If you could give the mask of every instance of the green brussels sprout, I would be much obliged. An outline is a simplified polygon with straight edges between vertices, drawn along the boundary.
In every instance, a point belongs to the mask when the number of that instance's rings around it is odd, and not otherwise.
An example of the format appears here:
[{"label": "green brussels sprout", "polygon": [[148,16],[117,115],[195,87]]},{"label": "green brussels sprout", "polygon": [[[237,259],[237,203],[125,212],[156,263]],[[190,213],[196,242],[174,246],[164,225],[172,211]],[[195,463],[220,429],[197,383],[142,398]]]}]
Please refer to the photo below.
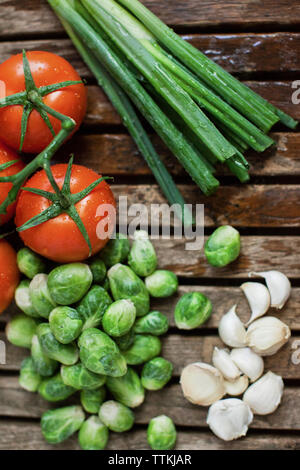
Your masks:
[{"label": "green brussels sprout", "polygon": [[65,384],[70,386],[78,390],[87,389],[96,389],[102,386],[106,381],[106,376],[95,373],[89,370],[81,363],[78,363],[71,366],[61,366],[61,373],[62,379]]},{"label": "green brussels sprout", "polygon": [[43,352],[37,335],[34,335],[32,339],[31,354],[35,370],[43,377],[47,377],[52,376],[58,367],[59,363],[45,355]]},{"label": "green brussels sprout", "polygon": [[138,319],[137,320],[134,325],[134,333],[145,334],[149,333],[155,336],[159,336],[164,334],[168,331],[169,327],[169,322],[167,317],[158,311],[152,311],[143,317]]},{"label": "green brussels sprout", "polygon": [[97,416],[91,416],[84,422],[80,429],[78,437],[80,447],[84,450],[103,450],[106,448],[109,436],[109,432],[108,429],[101,421]]},{"label": "green brussels sprout", "polygon": [[104,248],[100,251],[100,258],[104,261],[105,265],[109,268],[118,263],[121,263],[127,260],[128,255],[130,250],[130,244],[128,238],[124,235],[118,232],[115,239],[111,239]]},{"label": "green brussels sprout", "polygon": [[110,296],[104,288],[97,285],[93,285],[77,306],[77,310],[83,322],[83,330],[96,327],[100,325],[104,314],[108,307],[112,304],[112,300]]},{"label": "green brussels sprout", "polygon": [[28,248],[23,248],[18,251],[17,256],[17,262],[19,270],[26,276],[30,279],[33,279],[34,276],[40,273],[44,273],[46,270],[46,266],[44,262],[41,257]]},{"label": "green brussels sprout", "polygon": [[79,314],[75,309],[70,307],[64,306],[60,306],[53,309],[49,317],[49,322],[50,328],[53,334],[58,341],[63,344],[68,344],[75,340],[80,334],[82,329],[83,323]]},{"label": "green brussels sprout", "polygon": [[47,284],[48,280],[48,276],[45,274],[37,274],[30,283],[29,288],[30,297],[32,305],[35,310],[39,315],[41,317],[48,319],[50,313],[57,305],[51,297]]},{"label": "green brussels sprout", "polygon": [[178,302],[175,308],[175,314],[174,312],[176,326],[180,329],[189,330],[196,328],[203,324],[210,316],[212,312],[212,305],[210,300],[203,294],[199,292],[191,292],[183,295]]},{"label": "green brussels sprout", "polygon": [[132,427],[134,423],[135,418],[133,413],[131,409],[124,405],[118,402],[113,400],[109,400],[102,404],[99,411],[99,416],[101,421],[107,426],[109,430],[119,433],[129,431]]},{"label": "green brussels sprout", "polygon": [[56,303],[60,305],[70,305],[79,301],[86,293],[92,284],[93,276],[88,264],[78,263],[71,263],[55,267],[50,273],[48,279],[48,286],[51,296]]},{"label": "green brussels sprout", "polygon": [[23,314],[19,314],[14,316],[11,321],[7,324],[6,329],[6,335],[9,342],[16,346],[27,348],[31,349],[32,338],[35,334],[37,329],[37,323],[34,319],[27,316]]},{"label": "green brussels sprout", "polygon": [[143,277],[150,276],[155,270],[157,266],[157,257],[153,246],[146,231],[141,230],[139,231],[135,231],[134,236],[134,241],[129,254],[128,259],[128,263],[132,270],[139,276]]},{"label": "green brussels sprout", "polygon": [[85,418],[84,412],[80,406],[69,406],[61,408],[50,410],[43,413],[41,420],[41,430],[44,437],[47,442],[51,444],[57,444],[62,442],[67,439],[77,431],[81,428]]},{"label": "green brussels sprout", "polygon": [[178,279],[176,275],[172,272],[167,270],[156,270],[152,275],[148,276],[145,280],[145,284],[147,289],[152,297],[159,298],[165,298],[173,295],[177,291],[178,287]]},{"label": "green brussels sprout", "polygon": [[36,311],[33,306],[31,301],[29,289],[30,282],[27,278],[27,280],[22,280],[18,286],[15,291],[15,301],[17,306],[27,315],[31,317],[40,318],[40,316]]},{"label": "green brussels sprout", "polygon": [[76,389],[66,385],[63,381],[60,373],[59,373],[52,377],[43,379],[38,389],[38,393],[46,400],[50,402],[56,402],[61,401],[66,399],[75,393]]},{"label": "green brussels sprout", "polygon": [[164,415],[152,418],[148,426],[147,435],[147,439],[150,446],[153,450],[170,450],[174,448],[176,443],[176,439],[177,435],[175,426],[171,418]]},{"label": "green brussels sprout", "polygon": [[171,379],[173,370],[173,365],[167,360],[161,357],[158,357],[151,360],[145,364],[142,370],[141,377],[141,381],[144,388],[148,390],[154,391],[162,389],[167,383]]},{"label": "green brussels sprout", "polygon": [[80,351],[80,358],[84,366],[88,369],[97,374],[101,374],[115,377],[119,377],[125,374],[127,369],[126,362],[124,358],[121,354],[117,345],[106,333],[94,328],[89,328],[82,333],[79,339],[78,344]]},{"label": "green brussels sprout", "polygon": [[240,251],[240,235],[237,230],[230,226],[221,226],[214,231],[205,244],[205,255],[207,259],[208,263],[215,267],[223,267],[234,261],[239,255]]},{"label": "green brussels sprout", "polygon": [[65,365],[72,365],[76,363],[78,359],[79,355],[78,349],[74,343],[66,344],[59,343],[53,334],[48,323],[41,323],[37,329],[37,334],[42,350],[48,357],[57,361]]},{"label": "green brussels sprout", "polygon": [[30,392],[36,392],[42,379],[41,377],[35,369],[33,359],[30,357],[28,357],[22,361],[20,370],[19,383],[22,388]]},{"label": "green brussels sprout", "polygon": [[90,267],[93,277],[93,282],[97,284],[101,284],[105,279],[107,270],[104,261],[100,259],[95,259],[90,262]]},{"label": "green brussels sprout", "polygon": [[120,350],[121,351],[125,351],[130,348],[134,341],[135,335],[133,328],[129,331],[129,332],[121,337],[115,337],[114,339]]},{"label": "green brussels sprout", "polygon": [[131,408],[135,408],[139,406],[144,402],[145,396],[145,392],[143,387],[139,376],[136,371],[132,368],[128,366],[127,373],[123,376],[118,378],[108,377],[107,379],[106,386],[115,399],[122,404]]},{"label": "green brussels sprout", "polygon": [[128,365],[137,365],[146,362],[159,355],[161,351],[161,344],[160,340],[156,336],[148,335],[144,335],[136,334],[133,345],[126,351],[122,352]]},{"label": "green brussels sprout", "polygon": [[80,393],[80,396],[81,404],[85,411],[92,414],[98,414],[100,407],[104,401],[106,396],[106,391],[104,386],[94,390],[87,390],[83,389]]},{"label": "green brussels sprout", "polygon": [[117,264],[108,270],[108,276],[110,284],[110,288],[114,298],[114,300],[128,299],[132,301],[136,308],[136,316],[143,316],[149,312],[150,304],[150,299],[149,294],[143,281],[127,266],[121,264]]},{"label": "green brussels sprout", "polygon": [[109,292],[110,290],[110,286],[108,277],[107,276],[101,285],[105,290],[105,291]]},{"label": "green brussels sprout", "polygon": [[134,323],[136,316],[136,310],[135,306],[131,300],[123,299],[114,302],[109,306],[104,315],[102,321],[102,326],[105,332],[109,335],[115,337],[120,337],[128,333],[131,329]]}]

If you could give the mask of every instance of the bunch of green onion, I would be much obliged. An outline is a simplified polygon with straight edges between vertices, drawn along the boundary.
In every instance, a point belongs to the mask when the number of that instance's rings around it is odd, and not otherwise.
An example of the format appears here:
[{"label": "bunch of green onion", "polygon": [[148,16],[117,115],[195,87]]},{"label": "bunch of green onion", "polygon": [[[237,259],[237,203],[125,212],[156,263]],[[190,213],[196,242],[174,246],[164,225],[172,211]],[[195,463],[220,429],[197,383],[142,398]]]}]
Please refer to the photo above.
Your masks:
[{"label": "bunch of green onion", "polygon": [[255,93],[175,33],[137,0],[47,0],[60,18],[65,28],[82,57],[119,113],[170,204],[177,204],[179,215],[187,224],[193,220],[191,214],[184,210],[184,201],[172,178],[155,150],[136,113],[135,108],[143,115],[206,196],[217,190],[219,183],[214,175],[216,163],[223,162],[242,183],[249,180],[249,165],[243,154],[249,147],[261,153],[275,143],[267,134],[273,125],[279,121],[291,128],[296,128],[297,122]]}]

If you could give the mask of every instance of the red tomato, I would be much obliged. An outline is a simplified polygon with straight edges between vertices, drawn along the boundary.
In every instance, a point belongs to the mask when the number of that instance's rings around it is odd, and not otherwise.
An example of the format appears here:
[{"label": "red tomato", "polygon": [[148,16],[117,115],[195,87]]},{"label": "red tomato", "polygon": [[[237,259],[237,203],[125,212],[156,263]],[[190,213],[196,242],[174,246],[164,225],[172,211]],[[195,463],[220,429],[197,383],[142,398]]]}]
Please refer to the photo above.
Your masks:
[{"label": "red tomato", "polygon": [[3,239],[1,239],[0,242],[0,314],[9,306],[13,299],[15,290],[19,282],[19,271],[17,265],[17,257],[15,251],[10,244]]},{"label": "red tomato", "polygon": [[[65,59],[50,52],[33,51],[26,54],[29,62],[33,78],[37,87],[49,85],[65,81],[77,81],[81,79],[75,70]],[[78,84],[61,89],[48,95],[43,98],[44,103],[57,111],[74,119],[77,125],[74,132],[78,129],[85,115],[87,101],[86,90],[83,84]],[[20,145],[21,125],[23,106],[17,105],[0,108],[0,137],[7,145],[18,151]],[[23,147],[23,152],[36,153],[40,153],[51,141],[53,137],[49,129],[37,111],[33,110],[29,118],[27,131]],[[11,57],[0,65],[0,81],[4,82],[5,97],[19,92],[25,91],[25,83],[22,53]],[[61,128],[61,124],[59,120],[48,115],[56,134]]]},{"label": "red tomato", "polygon": [[[89,249],[87,244],[74,221],[65,213],[33,228],[20,232],[21,238],[28,247],[43,256],[57,262],[64,263],[85,260],[89,254]],[[115,210],[116,204],[113,194],[108,184],[104,180],[87,196],[75,206],[87,230],[92,246],[92,254],[96,253],[104,247],[112,233],[115,222],[115,214],[107,216],[108,231],[104,239],[99,239],[96,232],[100,220],[106,221],[106,214],[96,215],[97,210],[101,204],[108,204]],[[17,204],[15,221],[18,228],[31,218],[39,214],[50,206],[51,202],[45,198],[25,191],[21,191]],[[100,177],[97,173],[83,166],[73,165],[72,169],[70,186],[72,194],[82,191]],[[50,192],[54,192],[44,170],[34,175],[24,186],[46,190]],[[62,188],[67,168],[67,164],[57,164],[52,167],[52,171],[59,188]]]},{"label": "red tomato", "polygon": [[[22,170],[24,166],[17,154],[0,141],[0,165],[11,161],[18,160],[18,163],[17,163],[3,171],[0,174],[1,177],[6,176],[10,176],[17,173]],[[16,203],[12,203],[7,209],[6,214],[0,215],[0,225],[2,225],[10,220],[13,216],[15,212]],[[12,187],[12,183],[0,183],[0,204],[5,200],[9,192]]]}]

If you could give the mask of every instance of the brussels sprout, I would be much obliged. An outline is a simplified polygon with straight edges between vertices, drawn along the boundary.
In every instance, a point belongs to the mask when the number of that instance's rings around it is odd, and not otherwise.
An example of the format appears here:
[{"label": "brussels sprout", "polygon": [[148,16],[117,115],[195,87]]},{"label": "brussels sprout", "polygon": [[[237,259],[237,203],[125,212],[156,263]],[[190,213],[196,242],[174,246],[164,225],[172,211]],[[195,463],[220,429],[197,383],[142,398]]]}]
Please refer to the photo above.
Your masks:
[{"label": "brussels sprout", "polygon": [[135,333],[133,329],[133,327],[128,333],[121,337],[115,338],[114,338],[116,343],[121,351],[125,351],[130,348],[134,341],[135,337]]},{"label": "brussels sprout", "polygon": [[106,392],[105,387],[100,387],[100,388],[93,390],[83,390],[80,392],[80,396],[81,404],[85,411],[92,414],[98,414],[100,407],[104,401],[106,396]]},{"label": "brussels sprout", "polygon": [[70,307],[65,306],[61,306],[55,308],[51,313],[49,317],[49,322],[50,328],[53,334],[58,341],[63,344],[68,344],[75,340],[80,334],[82,329],[83,323],[79,314],[76,310]]},{"label": "brussels sprout", "polygon": [[132,365],[137,365],[146,362],[159,355],[161,351],[161,343],[159,339],[155,336],[149,335],[144,335],[136,334],[133,345],[126,351],[122,352],[126,360],[127,364]]},{"label": "brussels sprout", "polygon": [[70,305],[79,301],[86,293],[92,284],[93,276],[91,271],[88,265],[81,263],[71,263],[55,267],[50,273],[48,279],[48,286],[51,296],[56,303],[60,305]]},{"label": "brussels sprout", "polygon": [[105,332],[109,335],[115,337],[120,337],[128,333],[131,329],[134,323],[136,316],[136,308],[131,300],[122,299],[115,302],[109,306],[104,315],[102,321],[102,326]]},{"label": "brussels sprout", "polygon": [[126,362],[115,342],[110,337],[100,330],[93,328],[89,328],[82,333],[79,339],[78,344],[80,351],[80,359],[86,368],[97,374],[101,374],[115,377],[119,377],[125,374],[127,369]]},{"label": "brussels sprout", "polygon": [[32,303],[30,296],[29,288],[30,282],[29,280],[22,280],[18,286],[15,291],[15,300],[16,304],[26,315],[37,318],[41,316],[36,312],[36,311],[33,306]]},{"label": "brussels sprout", "polygon": [[122,263],[127,259],[130,249],[130,244],[128,238],[124,235],[118,232],[115,239],[111,239],[104,248],[100,251],[100,257],[108,268],[118,263]]},{"label": "brussels sprout", "polygon": [[240,235],[237,230],[230,226],[222,226],[217,228],[213,233],[208,239],[205,245],[205,253],[208,263],[215,267],[223,267],[234,261],[239,255],[240,251]]},{"label": "brussels sprout", "polygon": [[105,280],[106,274],[106,267],[104,261],[100,259],[95,259],[90,263],[90,267],[93,277],[93,282],[97,284],[101,284]]},{"label": "brussels sprout", "polygon": [[159,336],[164,334],[168,331],[169,327],[169,322],[167,317],[158,311],[153,311],[141,318],[140,318],[135,322],[134,329],[135,333],[145,334],[149,333],[155,336]]},{"label": "brussels sprout", "polygon": [[62,379],[65,384],[70,386],[78,390],[87,389],[96,389],[103,385],[106,381],[106,376],[94,373],[89,370],[80,363],[70,366],[61,366],[61,373]]},{"label": "brussels sprout", "polygon": [[40,273],[44,273],[46,270],[46,266],[42,258],[28,248],[23,248],[18,251],[17,256],[17,262],[19,270],[26,276],[30,279],[33,279],[34,276]]},{"label": "brussels sprout", "polygon": [[145,277],[151,275],[155,270],[157,266],[157,257],[153,246],[150,240],[147,232],[142,230],[134,232],[134,241],[129,254],[128,259],[128,263],[131,268],[138,276]]},{"label": "brussels sprout", "polygon": [[41,377],[35,369],[33,359],[30,357],[28,357],[22,361],[21,366],[19,379],[19,383],[21,387],[30,392],[36,392],[42,379]]},{"label": "brussels sprout", "polygon": [[110,286],[108,277],[106,277],[104,281],[101,285],[108,293],[110,290]]},{"label": "brussels sprout", "polygon": [[31,354],[35,370],[43,377],[47,377],[52,376],[58,367],[59,363],[45,355],[43,352],[37,335],[34,335],[32,339]]},{"label": "brussels sprout", "polygon": [[156,270],[152,275],[148,276],[145,280],[145,284],[147,289],[152,297],[159,298],[164,298],[168,297],[172,295],[177,291],[178,287],[178,279],[176,275],[172,272],[167,270]]},{"label": "brussels sprout", "polygon": [[175,426],[171,418],[163,415],[151,419],[149,424],[147,432],[147,439],[150,446],[153,450],[170,450],[174,448],[176,443],[176,439],[177,435]]},{"label": "brussels sprout", "polygon": [[80,429],[78,437],[80,446],[83,450],[105,450],[109,437],[109,433],[108,429],[101,421],[97,416],[91,416],[84,422]]},{"label": "brussels sprout", "polygon": [[34,319],[27,316],[23,314],[19,314],[14,316],[11,321],[7,324],[6,329],[6,335],[9,342],[16,346],[27,348],[31,348],[32,338],[34,336],[37,329],[37,323]]},{"label": "brussels sprout", "polygon": [[124,376],[117,378],[108,377],[107,380],[106,385],[109,391],[117,401],[131,408],[135,408],[139,406],[144,402],[145,396],[145,392],[141,382],[140,378],[135,370],[128,366],[127,372]]},{"label": "brussels sprout", "polygon": [[96,285],[94,285],[83,298],[77,306],[77,310],[80,315],[83,322],[83,330],[96,327],[100,325],[103,316],[108,307],[112,304],[112,299],[104,288]]},{"label": "brussels sprout", "polygon": [[43,323],[38,326],[37,330],[37,334],[42,350],[48,357],[57,361],[65,365],[72,365],[76,363],[78,359],[79,354],[76,345],[72,343],[65,345],[58,342],[52,332],[48,323]]},{"label": "brussels sprout", "polygon": [[104,402],[100,408],[99,415],[101,421],[112,431],[120,433],[125,432],[131,429],[134,423],[135,418],[133,413],[131,409],[124,405],[114,400]]},{"label": "brussels sprout", "polygon": [[108,270],[108,276],[110,284],[110,288],[114,298],[114,300],[128,299],[132,301],[136,308],[136,316],[143,316],[149,312],[150,302],[149,294],[143,281],[127,266],[121,264],[117,264]]},{"label": "brussels sprout", "polygon": [[145,389],[154,391],[162,389],[167,383],[171,379],[173,370],[173,365],[167,360],[161,357],[158,357],[151,360],[144,365],[141,376],[141,380],[142,384]]},{"label": "brussels sprout", "polygon": [[83,410],[80,406],[68,406],[61,408],[47,411],[42,415],[41,422],[41,427],[42,433],[46,441],[51,444],[57,444],[62,442],[67,439],[73,434],[80,429],[84,421],[85,417]]},{"label": "brussels sprout", "polygon": [[40,317],[48,319],[51,311],[56,307],[56,303],[54,301],[51,297],[47,284],[48,280],[48,276],[45,274],[37,274],[30,283],[29,288],[30,297],[33,307]]},{"label": "brussels sprout", "polygon": [[38,393],[46,400],[50,402],[56,402],[61,401],[66,399],[76,392],[76,389],[66,385],[63,381],[60,373],[59,373],[52,377],[43,379],[38,389]]},{"label": "brussels sprout", "polygon": [[210,316],[212,311],[212,305],[210,300],[203,294],[199,292],[191,292],[183,295],[178,302],[175,308],[175,314],[174,312],[176,326],[180,329],[189,330],[196,328],[203,324]]}]

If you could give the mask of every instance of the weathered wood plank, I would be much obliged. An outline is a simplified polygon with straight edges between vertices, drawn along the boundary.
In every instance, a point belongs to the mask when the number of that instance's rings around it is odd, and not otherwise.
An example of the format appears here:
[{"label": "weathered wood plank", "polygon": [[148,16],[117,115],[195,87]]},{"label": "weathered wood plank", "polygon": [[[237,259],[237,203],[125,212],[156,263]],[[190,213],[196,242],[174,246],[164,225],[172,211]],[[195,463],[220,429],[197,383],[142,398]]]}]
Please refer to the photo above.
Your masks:
[{"label": "weathered wood plank", "polygon": [[[150,419],[154,416],[165,414],[171,417],[177,426],[207,427],[206,423],[207,407],[194,406],[184,398],[179,384],[173,384],[157,392],[147,392],[144,404],[135,410],[136,423],[142,425],[147,425]],[[0,416],[22,418],[39,418],[46,410],[56,408],[60,406],[64,406],[64,403],[50,403],[45,401],[40,395],[27,392],[20,388],[17,377],[10,377],[0,376]],[[300,404],[298,399],[299,393],[299,388],[295,387],[289,387],[284,390],[283,398],[280,407],[273,414],[266,416],[255,416],[250,428],[257,429],[288,430],[300,430]],[[72,403],[78,403],[78,394],[72,398]]]},{"label": "weathered wood plank", "polygon": [[[251,0],[246,0],[242,2],[238,0],[231,1],[225,0],[208,0],[204,2],[198,2],[198,0],[179,0],[175,3],[171,0],[166,0],[162,2],[158,0],[147,0],[142,2],[147,6],[164,21],[176,26],[196,26],[205,28],[210,26],[237,25],[247,27],[263,24],[278,25],[295,24],[299,23],[300,13],[299,1],[295,0],[286,1],[279,0],[275,4],[270,0],[259,2]],[[15,0],[1,0],[0,5],[2,14],[0,20],[0,32],[3,37],[8,36],[25,34],[29,35],[36,34],[62,33],[63,29],[59,22],[45,0],[29,0],[22,2]]]},{"label": "weathered wood plank", "polygon": [[[176,446],[176,450],[276,450],[280,449],[287,450],[300,450],[300,436],[275,433],[270,436],[264,432],[252,434],[250,430],[246,438],[226,443],[215,437],[212,433],[203,431],[194,432],[183,431],[179,431]],[[14,421],[0,420],[0,450],[75,450],[79,449],[77,441],[77,437],[73,437],[61,444],[57,445],[50,445],[45,442],[41,433],[39,424]],[[108,450],[150,450],[146,440],[146,430],[141,430],[133,429],[132,431],[120,434],[115,433],[111,433],[108,445]]]}]

